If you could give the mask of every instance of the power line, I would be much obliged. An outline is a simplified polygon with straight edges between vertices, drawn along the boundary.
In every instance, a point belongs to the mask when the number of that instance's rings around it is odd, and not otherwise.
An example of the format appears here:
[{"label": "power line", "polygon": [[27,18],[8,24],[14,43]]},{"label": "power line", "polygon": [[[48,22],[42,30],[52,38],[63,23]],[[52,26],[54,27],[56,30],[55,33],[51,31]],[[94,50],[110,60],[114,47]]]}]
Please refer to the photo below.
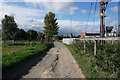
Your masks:
[{"label": "power line", "polygon": [[89,17],[91,12],[92,6],[93,3],[91,1],[90,11],[89,11],[87,23],[85,29],[85,33],[87,30],[88,23],[89,21]]},{"label": "power line", "polygon": [[93,31],[93,29],[95,20],[96,8],[97,4],[97,0],[96,0],[94,13],[93,24],[92,29],[92,33]]}]

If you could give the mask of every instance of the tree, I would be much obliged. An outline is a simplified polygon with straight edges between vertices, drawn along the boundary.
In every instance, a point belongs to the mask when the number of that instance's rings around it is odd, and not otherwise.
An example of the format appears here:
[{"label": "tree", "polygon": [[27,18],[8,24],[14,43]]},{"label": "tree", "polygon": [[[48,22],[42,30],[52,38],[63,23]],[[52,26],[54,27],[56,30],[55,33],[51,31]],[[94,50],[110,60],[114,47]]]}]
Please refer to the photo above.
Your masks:
[{"label": "tree", "polygon": [[17,25],[15,21],[13,16],[11,16],[5,15],[4,19],[2,19],[1,23],[2,21],[2,36],[3,40],[15,40],[16,36],[17,36],[17,32],[19,29],[18,30]]},{"label": "tree", "polygon": [[59,27],[58,26],[58,22],[56,22],[57,20],[57,18],[55,18],[55,14],[51,12],[50,12],[47,14],[46,15],[44,19],[45,26],[44,27],[45,30],[43,31],[45,35],[45,36],[48,40],[49,42],[51,40],[54,35],[58,34]]},{"label": "tree", "polygon": [[38,32],[38,35],[37,37],[40,41],[42,37],[42,33]]},{"label": "tree", "polygon": [[34,30],[32,29],[28,31],[27,30],[28,39],[31,40],[37,39],[37,34],[38,36],[37,31]]},{"label": "tree", "polygon": [[73,35],[71,32],[71,37],[72,39]]},{"label": "tree", "polygon": [[20,40],[26,40],[27,38],[27,34],[23,29],[19,29],[17,35],[17,39]]}]

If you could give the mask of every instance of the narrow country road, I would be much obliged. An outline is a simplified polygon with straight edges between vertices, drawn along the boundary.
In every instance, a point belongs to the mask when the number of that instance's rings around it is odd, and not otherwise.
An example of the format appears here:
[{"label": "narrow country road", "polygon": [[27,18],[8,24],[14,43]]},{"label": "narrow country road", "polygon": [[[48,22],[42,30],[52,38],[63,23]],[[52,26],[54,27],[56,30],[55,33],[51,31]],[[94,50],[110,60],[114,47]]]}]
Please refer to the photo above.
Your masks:
[{"label": "narrow country road", "polygon": [[54,42],[54,47],[50,49],[50,50],[45,57],[42,57],[44,58],[40,61],[29,70],[27,74],[23,75],[22,78],[85,78],[83,74],[82,73],[81,69],[79,68],[70,52],[66,47],[66,46],[59,42]]}]

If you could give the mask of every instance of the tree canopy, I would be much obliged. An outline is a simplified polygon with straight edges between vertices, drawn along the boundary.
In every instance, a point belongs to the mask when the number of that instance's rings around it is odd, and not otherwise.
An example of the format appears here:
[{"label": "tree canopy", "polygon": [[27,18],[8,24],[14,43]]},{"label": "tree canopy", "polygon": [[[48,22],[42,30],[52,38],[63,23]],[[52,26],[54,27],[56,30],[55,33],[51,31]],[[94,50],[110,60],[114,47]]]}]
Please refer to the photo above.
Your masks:
[{"label": "tree canopy", "polygon": [[45,35],[45,36],[48,40],[49,42],[50,38],[51,40],[53,36],[57,34],[58,34],[59,26],[58,25],[57,18],[55,18],[55,14],[51,12],[49,12],[49,13],[45,15],[44,20],[44,25],[45,23],[44,29],[46,30],[43,31]]},{"label": "tree canopy", "polygon": [[37,39],[38,34],[36,33],[38,32],[32,29],[28,31],[27,30],[27,35],[29,40],[33,40]]},{"label": "tree canopy", "polygon": [[2,19],[1,23],[2,21],[2,39],[5,40],[14,40],[17,36],[17,31],[20,30],[16,27],[18,26],[15,21],[13,16],[11,16],[5,15],[4,19]]}]

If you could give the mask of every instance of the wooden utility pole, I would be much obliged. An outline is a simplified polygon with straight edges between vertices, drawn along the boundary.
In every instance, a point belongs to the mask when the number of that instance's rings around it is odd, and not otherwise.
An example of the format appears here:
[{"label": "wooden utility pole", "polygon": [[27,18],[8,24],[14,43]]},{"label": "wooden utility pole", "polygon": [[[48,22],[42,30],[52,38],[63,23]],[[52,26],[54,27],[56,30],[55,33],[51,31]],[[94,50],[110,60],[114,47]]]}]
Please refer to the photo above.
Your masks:
[{"label": "wooden utility pole", "polygon": [[105,2],[100,2],[100,37],[103,38],[105,37]]},{"label": "wooden utility pole", "polygon": [[[101,0],[100,3],[100,37],[103,38],[105,37],[105,11],[107,7],[108,3],[109,2],[113,0]],[[104,44],[105,42],[106,41],[101,41],[101,44]]]}]

